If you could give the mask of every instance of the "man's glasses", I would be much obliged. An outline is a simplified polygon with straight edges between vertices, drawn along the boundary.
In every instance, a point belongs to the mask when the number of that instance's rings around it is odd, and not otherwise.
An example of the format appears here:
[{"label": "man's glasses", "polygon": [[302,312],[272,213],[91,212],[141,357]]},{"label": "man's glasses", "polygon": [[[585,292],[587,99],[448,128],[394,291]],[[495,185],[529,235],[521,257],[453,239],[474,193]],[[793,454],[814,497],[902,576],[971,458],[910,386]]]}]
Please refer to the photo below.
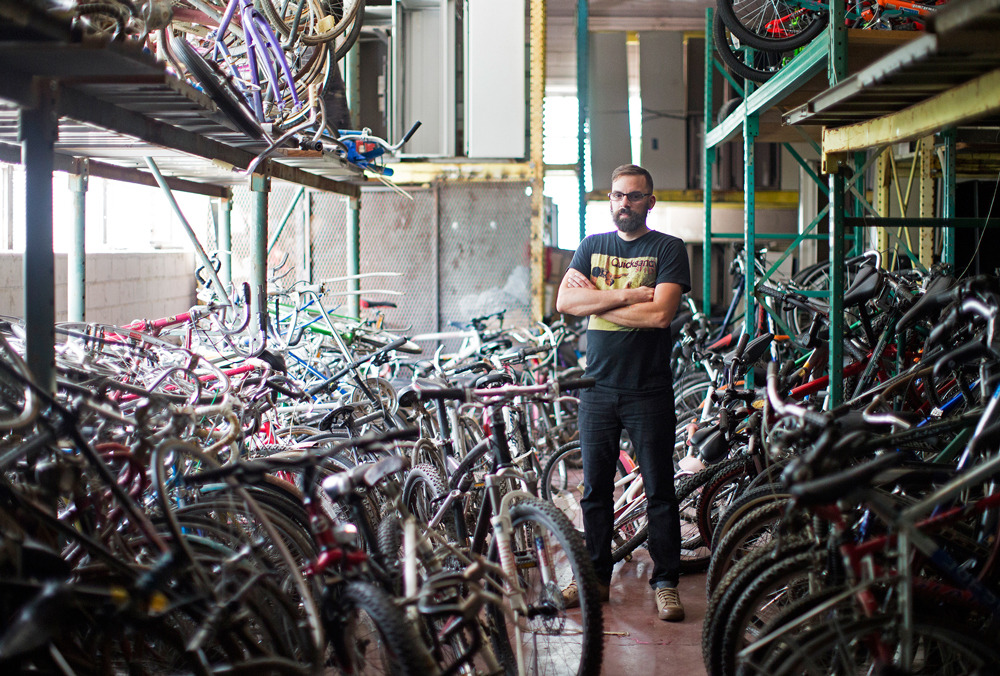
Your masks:
[{"label": "man's glasses", "polygon": [[620,202],[627,197],[630,202],[636,202],[651,195],[653,193],[643,193],[639,191],[624,193],[617,191],[608,193],[608,197],[614,202]]}]

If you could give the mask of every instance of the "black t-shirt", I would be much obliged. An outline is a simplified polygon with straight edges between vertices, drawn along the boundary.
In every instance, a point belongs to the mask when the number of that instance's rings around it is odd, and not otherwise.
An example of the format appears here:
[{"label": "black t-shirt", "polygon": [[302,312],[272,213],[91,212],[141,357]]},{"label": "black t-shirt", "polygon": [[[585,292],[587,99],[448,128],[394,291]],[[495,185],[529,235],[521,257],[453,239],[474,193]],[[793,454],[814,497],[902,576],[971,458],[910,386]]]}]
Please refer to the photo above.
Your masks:
[{"label": "black t-shirt", "polygon": [[[643,287],[654,287],[661,283],[677,283],[685,293],[690,290],[690,273],[686,248],[679,238],[656,231],[651,231],[634,241],[624,241],[615,231],[586,237],[577,250],[569,266],[589,277],[599,290]],[[587,375],[596,379],[599,386],[626,392],[654,392],[671,387],[670,358],[672,339],[670,329],[636,328],[624,327],[593,315],[589,319],[587,339]]]}]

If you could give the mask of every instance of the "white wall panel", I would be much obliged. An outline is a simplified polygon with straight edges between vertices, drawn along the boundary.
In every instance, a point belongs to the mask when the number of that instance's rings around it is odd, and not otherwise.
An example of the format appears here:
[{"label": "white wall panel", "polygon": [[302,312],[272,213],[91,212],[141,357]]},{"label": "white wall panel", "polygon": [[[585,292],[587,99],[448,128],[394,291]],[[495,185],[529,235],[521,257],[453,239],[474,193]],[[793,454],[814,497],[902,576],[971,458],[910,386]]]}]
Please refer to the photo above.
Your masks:
[{"label": "white wall panel", "polygon": [[466,112],[465,123],[467,154],[469,158],[522,158],[526,155],[525,138],[526,131],[525,18],[525,1],[467,0],[465,18],[467,34],[466,47]]},{"label": "white wall panel", "polygon": [[615,167],[631,162],[631,149],[628,114],[628,85],[626,55],[626,36],[625,32],[599,33],[591,32],[589,38],[590,134],[593,187],[595,191],[606,192],[610,190],[610,176]]},{"label": "white wall panel", "polygon": [[686,128],[684,91],[683,34],[677,30],[639,33],[641,98],[643,111],[641,157],[640,162],[652,175],[657,190],[681,190],[686,188]]}]

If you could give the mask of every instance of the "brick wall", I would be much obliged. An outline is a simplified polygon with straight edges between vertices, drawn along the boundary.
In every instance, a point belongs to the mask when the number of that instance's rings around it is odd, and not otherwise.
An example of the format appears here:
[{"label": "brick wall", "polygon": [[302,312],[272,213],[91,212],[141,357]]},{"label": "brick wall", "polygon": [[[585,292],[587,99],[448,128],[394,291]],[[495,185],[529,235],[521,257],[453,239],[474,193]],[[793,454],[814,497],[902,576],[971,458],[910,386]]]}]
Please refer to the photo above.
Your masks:
[{"label": "brick wall", "polygon": [[[86,321],[122,325],[140,317],[150,319],[172,315],[186,310],[195,304],[195,257],[193,253],[181,251],[152,251],[136,253],[94,253],[86,255]],[[22,316],[24,299],[22,258],[20,253],[0,253],[0,314],[18,317]],[[67,319],[67,285],[66,254],[56,254],[56,322]]]}]

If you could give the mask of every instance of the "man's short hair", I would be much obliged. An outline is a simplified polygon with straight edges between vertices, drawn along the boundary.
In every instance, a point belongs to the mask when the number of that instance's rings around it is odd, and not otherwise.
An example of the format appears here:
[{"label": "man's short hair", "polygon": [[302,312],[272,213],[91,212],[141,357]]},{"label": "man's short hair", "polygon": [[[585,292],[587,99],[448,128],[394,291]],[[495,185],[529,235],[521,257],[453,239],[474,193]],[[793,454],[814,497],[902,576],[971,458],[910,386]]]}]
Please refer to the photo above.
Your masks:
[{"label": "man's short hair", "polygon": [[648,186],[647,189],[649,192],[653,192],[653,181],[649,172],[645,169],[637,165],[631,164],[626,164],[618,167],[612,172],[611,180],[612,184],[619,177],[623,175],[636,175],[644,177]]}]

